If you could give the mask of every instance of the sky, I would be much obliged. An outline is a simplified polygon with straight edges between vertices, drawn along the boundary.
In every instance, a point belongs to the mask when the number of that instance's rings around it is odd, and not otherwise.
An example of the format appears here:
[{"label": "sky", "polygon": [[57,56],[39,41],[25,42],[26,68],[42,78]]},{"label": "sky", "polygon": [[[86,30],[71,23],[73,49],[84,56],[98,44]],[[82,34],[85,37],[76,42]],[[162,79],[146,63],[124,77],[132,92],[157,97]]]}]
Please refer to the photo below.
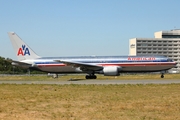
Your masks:
[{"label": "sky", "polygon": [[10,41],[7,32],[16,32],[21,38],[26,43],[40,56],[45,57],[49,56],[53,57],[66,56],[89,56],[94,55],[98,56],[129,55],[129,39],[136,38],[154,38],[154,32],[165,30],[180,29],[180,0],[151,0],[147,1],[143,0],[94,0],[31,0],[0,0],[0,56],[6,58],[17,60],[16,53],[13,49]]}]

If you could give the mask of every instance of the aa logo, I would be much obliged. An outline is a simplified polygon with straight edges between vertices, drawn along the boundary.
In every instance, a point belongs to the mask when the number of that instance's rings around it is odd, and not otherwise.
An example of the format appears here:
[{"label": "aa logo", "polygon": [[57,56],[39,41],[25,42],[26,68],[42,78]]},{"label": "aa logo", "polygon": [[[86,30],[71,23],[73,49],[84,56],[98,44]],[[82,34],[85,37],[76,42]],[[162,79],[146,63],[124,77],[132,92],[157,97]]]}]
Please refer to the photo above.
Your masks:
[{"label": "aa logo", "polygon": [[25,46],[27,45],[22,45],[22,48],[19,48],[17,55],[19,56],[20,55],[25,56],[26,55],[30,55],[29,49]]}]

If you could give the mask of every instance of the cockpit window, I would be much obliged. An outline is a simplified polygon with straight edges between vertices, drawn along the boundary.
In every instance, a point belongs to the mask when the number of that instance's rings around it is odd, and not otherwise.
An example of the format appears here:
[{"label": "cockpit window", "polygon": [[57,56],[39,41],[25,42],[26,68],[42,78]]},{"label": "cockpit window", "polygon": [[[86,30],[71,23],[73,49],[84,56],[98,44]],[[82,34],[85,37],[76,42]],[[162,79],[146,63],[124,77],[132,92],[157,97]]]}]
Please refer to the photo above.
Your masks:
[{"label": "cockpit window", "polygon": [[172,59],[168,59],[168,62],[173,62],[173,60]]}]

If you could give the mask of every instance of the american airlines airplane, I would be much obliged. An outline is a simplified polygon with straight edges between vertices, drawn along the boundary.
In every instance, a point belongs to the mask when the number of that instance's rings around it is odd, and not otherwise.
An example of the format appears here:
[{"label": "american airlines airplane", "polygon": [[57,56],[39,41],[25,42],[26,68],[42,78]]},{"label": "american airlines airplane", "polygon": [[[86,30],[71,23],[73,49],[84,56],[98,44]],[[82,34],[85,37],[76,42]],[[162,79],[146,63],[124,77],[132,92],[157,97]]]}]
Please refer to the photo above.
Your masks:
[{"label": "american airlines airplane", "polygon": [[58,78],[58,73],[87,73],[86,77],[84,78],[89,79],[95,79],[97,78],[95,74],[102,74],[105,76],[118,76],[121,74],[119,73],[128,72],[161,72],[161,78],[164,78],[164,75],[165,71],[170,69],[176,67],[176,63],[172,61],[172,60],[162,56],[82,56],[76,57],[78,56],[70,57],[41,57],[36,54],[26,43],[22,41],[20,37],[14,32],[8,32],[11,41],[15,51],[18,61],[12,61],[12,65],[19,66],[28,69],[34,69],[50,73],[54,73],[56,78],[57,76]]}]

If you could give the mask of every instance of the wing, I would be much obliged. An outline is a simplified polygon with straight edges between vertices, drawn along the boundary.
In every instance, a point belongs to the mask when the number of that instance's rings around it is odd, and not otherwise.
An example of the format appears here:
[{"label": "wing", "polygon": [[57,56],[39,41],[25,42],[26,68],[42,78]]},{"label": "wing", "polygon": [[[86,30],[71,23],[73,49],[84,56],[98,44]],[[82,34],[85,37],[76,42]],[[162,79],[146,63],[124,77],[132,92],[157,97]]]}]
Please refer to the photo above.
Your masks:
[{"label": "wing", "polygon": [[57,62],[66,64],[67,66],[78,67],[83,71],[98,71],[103,69],[103,66],[100,66],[92,64],[83,63],[71,61],[57,60],[53,60]]}]

